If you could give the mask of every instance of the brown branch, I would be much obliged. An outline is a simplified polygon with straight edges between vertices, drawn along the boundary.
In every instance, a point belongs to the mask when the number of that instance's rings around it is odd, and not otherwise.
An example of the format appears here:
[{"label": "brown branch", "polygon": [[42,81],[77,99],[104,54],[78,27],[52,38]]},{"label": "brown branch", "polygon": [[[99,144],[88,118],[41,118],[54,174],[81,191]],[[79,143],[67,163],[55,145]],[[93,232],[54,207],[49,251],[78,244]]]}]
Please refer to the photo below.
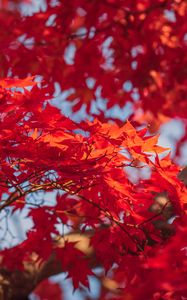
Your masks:
[{"label": "brown branch", "polygon": [[159,213],[158,213],[142,222],[136,225],[137,227],[137,228],[143,225],[152,221],[162,215],[165,209],[168,204],[172,204],[171,203],[170,201],[167,201],[162,208]]},{"label": "brown branch", "polygon": [[139,251],[144,252],[144,249],[142,247],[134,237],[130,235],[130,233],[126,230],[121,222],[110,214],[110,212],[109,212],[105,209],[101,207],[96,203],[89,199],[88,199],[85,197],[81,195],[78,195],[78,197],[79,197],[86,201],[92,205],[98,208],[99,210],[103,212],[105,216],[118,226],[119,226],[121,230],[125,233],[134,244],[136,244],[137,247]]},{"label": "brown branch", "polygon": [[90,231],[83,234],[77,231],[66,235],[63,237],[54,239],[54,251],[46,262],[39,264],[37,258],[37,254],[33,253],[30,258],[29,262],[24,262],[24,270],[22,271],[17,270],[11,271],[4,269],[0,269],[0,300],[8,300],[25,299],[35,288],[41,281],[51,276],[59,274],[67,271],[61,265],[60,261],[57,260],[55,254],[55,248],[63,248],[65,244],[65,241],[70,242],[76,242],[75,247],[84,253],[88,258],[93,256],[93,249],[90,245],[90,237],[93,233]]}]

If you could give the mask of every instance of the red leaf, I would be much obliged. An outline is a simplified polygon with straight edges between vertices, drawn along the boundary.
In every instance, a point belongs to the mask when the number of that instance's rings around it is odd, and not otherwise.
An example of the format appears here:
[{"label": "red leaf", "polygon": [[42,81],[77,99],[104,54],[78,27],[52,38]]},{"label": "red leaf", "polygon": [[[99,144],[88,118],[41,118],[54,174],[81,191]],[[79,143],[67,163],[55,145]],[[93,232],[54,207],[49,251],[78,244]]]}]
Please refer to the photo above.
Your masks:
[{"label": "red leaf", "polygon": [[58,300],[63,300],[62,294],[62,290],[61,286],[57,283],[55,283],[49,280],[44,280],[39,284],[33,292],[33,294],[40,298],[38,299],[41,300],[53,300],[51,299]]}]

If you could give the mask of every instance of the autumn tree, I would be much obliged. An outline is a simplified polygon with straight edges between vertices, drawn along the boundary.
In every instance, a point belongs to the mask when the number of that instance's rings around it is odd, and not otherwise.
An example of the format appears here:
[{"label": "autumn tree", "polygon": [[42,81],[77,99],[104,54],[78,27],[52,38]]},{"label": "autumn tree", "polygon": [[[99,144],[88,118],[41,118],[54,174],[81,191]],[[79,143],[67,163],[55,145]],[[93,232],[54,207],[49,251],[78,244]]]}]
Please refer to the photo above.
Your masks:
[{"label": "autumn tree", "polygon": [[[156,299],[187,300],[187,242],[186,192],[187,172],[180,162],[184,149],[187,133],[187,0],[58,0],[46,0],[38,3],[21,0],[2,0],[0,11],[0,149],[0,194],[1,245],[0,252],[0,298],[5,300],[28,299],[33,292],[38,299],[66,299],[65,293],[60,285],[51,281],[51,275],[64,274],[72,281],[72,290],[79,290],[83,299],[94,299],[88,292],[91,277],[98,281],[100,291],[97,299],[146,300]],[[170,149],[162,147],[158,141],[161,126],[172,120],[180,122],[182,129],[181,137],[175,146],[175,153],[171,157]]]}]

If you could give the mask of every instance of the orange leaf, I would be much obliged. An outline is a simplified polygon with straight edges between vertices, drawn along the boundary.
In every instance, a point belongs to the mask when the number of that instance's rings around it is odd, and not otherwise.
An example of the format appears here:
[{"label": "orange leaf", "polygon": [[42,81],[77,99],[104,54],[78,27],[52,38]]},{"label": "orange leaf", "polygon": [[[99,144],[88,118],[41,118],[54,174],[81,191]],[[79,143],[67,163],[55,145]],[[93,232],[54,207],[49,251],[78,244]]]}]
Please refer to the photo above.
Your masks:
[{"label": "orange leaf", "polygon": [[6,78],[2,80],[0,80],[0,85],[5,88],[19,87],[22,88],[30,86],[33,86],[37,84],[38,83],[33,81],[34,77],[35,76],[30,76],[32,77],[28,77],[24,79],[8,78]]}]

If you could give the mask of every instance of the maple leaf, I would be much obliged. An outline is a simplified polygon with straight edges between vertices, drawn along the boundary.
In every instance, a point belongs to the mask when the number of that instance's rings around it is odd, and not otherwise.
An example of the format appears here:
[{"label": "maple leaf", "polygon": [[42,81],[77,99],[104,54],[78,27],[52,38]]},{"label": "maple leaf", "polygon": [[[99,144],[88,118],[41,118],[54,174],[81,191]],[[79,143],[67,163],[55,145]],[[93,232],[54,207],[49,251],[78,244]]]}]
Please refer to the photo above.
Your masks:
[{"label": "maple leaf", "polygon": [[[100,284],[100,299],[183,299],[187,298],[186,279],[186,245],[185,240],[187,224],[186,219],[187,199],[186,188],[180,178],[185,182],[184,171],[179,176],[182,148],[187,138],[187,82],[186,20],[187,2],[178,0],[166,1],[122,1],[86,1],[82,0],[46,1],[41,11],[32,5],[33,9],[28,15],[24,14],[28,4],[23,0],[2,0],[0,12],[0,60],[1,64],[0,81],[0,209],[1,216],[0,287],[0,298],[15,299],[26,297],[45,275],[66,272],[71,279],[74,287],[87,297],[84,287],[89,287],[89,276],[94,276],[92,269],[99,267],[103,273],[96,276]],[[184,127],[172,158],[164,153],[167,149],[158,144],[160,127],[170,120],[180,121]],[[61,298],[59,286],[47,280],[35,291],[39,298]],[[31,228],[23,227],[23,236],[14,237],[11,231],[13,217],[17,216],[18,223],[24,213]],[[117,287],[108,289],[102,277],[105,272],[105,277]],[[75,243],[68,236],[75,234],[81,239]]]},{"label": "maple leaf", "polygon": [[81,284],[87,287],[89,287],[88,277],[89,275],[93,275],[93,273],[89,267],[88,262],[83,252],[82,252],[75,247],[76,242],[65,242],[65,243],[64,247],[56,250],[57,252],[57,256],[62,262],[62,269],[63,269],[67,270],[68,274],[68,278],[69,276],[71,278],[73,283],[74,289],[77,289],[79,286]]},{"label": "maple leaf", "polygon": [[34,76],[30,76],[32,77],[28,77],[24,79],[20,79],[14,78],[16,79],[9,78],[5,78],[0,80],[0,85],[4,88],[11,88],[16,87],[23,88],[36,85],[38,83],[32,80],[34,80]]},{"label": "maple leaf", "polygon": [[52,300],[50,299],[62,300],[62,290],[59,284],[57,283],[55,283],[49,280],[45,280],[41,282],[33,292],[33,294],[37,296],[41,300]]}]

